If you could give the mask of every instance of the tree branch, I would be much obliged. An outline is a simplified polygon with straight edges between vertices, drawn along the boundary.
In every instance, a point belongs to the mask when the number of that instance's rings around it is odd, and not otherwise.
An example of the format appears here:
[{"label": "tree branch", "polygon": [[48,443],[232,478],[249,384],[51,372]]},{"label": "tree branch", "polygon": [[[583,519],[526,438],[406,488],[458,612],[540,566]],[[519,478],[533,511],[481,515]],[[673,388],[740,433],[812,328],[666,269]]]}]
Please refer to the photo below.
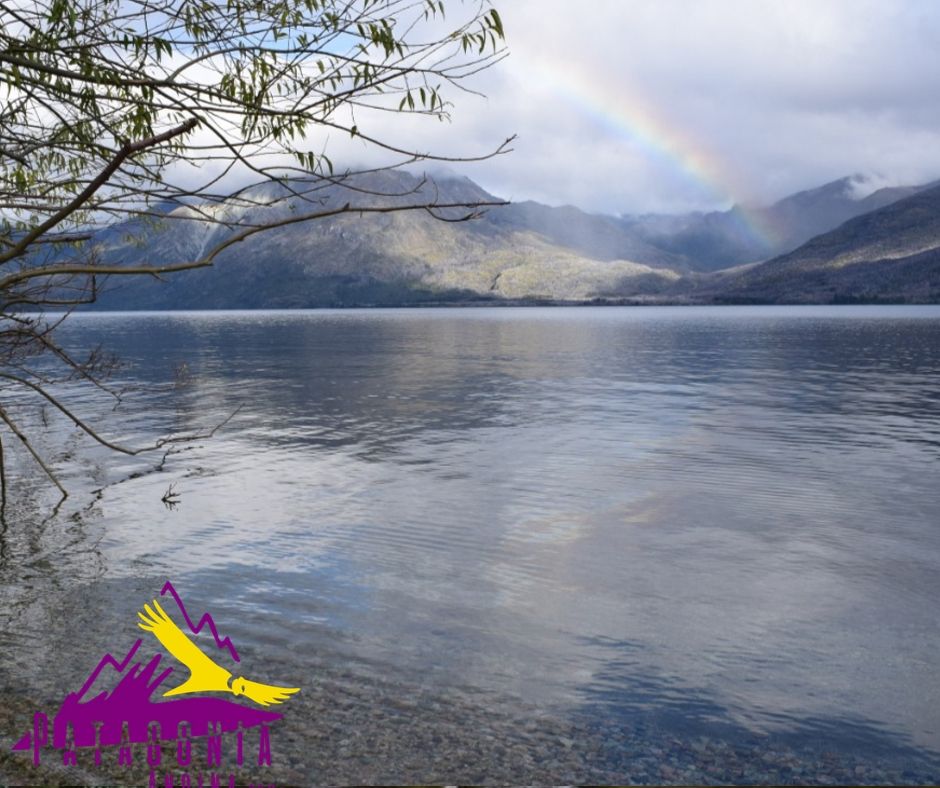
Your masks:
[{"label": "tree branch", "polygon": [[401,206],[353,206],[347,202],[343,207],[283,218],[274,222],[249,227],[220,243],[200,259],[190,262],[164,265],[138,266],[76,264],[63,264],[22,270],[8,275],[0,281],[0,292],[21,282],[41,277],[84,274],[111,275],[146,275],[155,276],[211,266],[218,255],[227,248],[256,234],[279,227],[345,214],[362,214],[371,213],[380,214],[414,210],[425,211],[465,208],[471,210],[468,214],[448,221],[466,221],[480,217],[479,209],[507,205],[506,201],[493,201],[416,204]]},{"label": "tree branch", "polygon": [[[67,205],[27,234],[8,251],[0,255],[0,264],[21,256],[28,247],[80,208],[104,185],[108,182],[124,161],[130,156],[141,151],[161,144],[193,129],[198,123],[197,118],[191,118],[178,126],[160,134],[132,143],[125,143],[112,160],[84,190]],[[0,291],[4,286],[0,282]]]}]

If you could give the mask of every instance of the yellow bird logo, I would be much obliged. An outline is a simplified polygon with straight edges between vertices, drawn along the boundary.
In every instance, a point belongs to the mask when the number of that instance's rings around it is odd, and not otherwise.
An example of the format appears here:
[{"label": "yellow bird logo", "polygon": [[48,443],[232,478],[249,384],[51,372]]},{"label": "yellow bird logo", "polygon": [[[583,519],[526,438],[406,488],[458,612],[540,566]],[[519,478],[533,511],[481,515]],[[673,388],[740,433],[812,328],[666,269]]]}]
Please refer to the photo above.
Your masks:
[{"label": "yellow bird logo", "polygon": [[177,625],[165,612],[157,601],[153,600],[153,607],[145,604],[143,612],[138,612],[139,628],[154,635],[167,651],[188,669],[191,675],[184,683],[165,692],[164,697],[193,693],[216,692],[226,692],[245,697],[263,706],[281,703],[300,689],[298,688],[281,687],[251,681],[240,676],[232,680],[233,674],[217,664],[200,649]]}]

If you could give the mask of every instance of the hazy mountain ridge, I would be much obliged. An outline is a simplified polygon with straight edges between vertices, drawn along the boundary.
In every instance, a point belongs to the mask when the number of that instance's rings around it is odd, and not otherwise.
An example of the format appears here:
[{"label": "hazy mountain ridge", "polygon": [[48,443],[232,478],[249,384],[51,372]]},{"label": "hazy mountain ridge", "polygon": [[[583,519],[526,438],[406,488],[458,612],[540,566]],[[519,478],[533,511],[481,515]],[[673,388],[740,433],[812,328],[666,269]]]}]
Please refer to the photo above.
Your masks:
[{"label": "hazy mountain ridge", "polygon": [[865,301],[940,302],[940,186],[932,186],[891,204],[850,220],[831,231],[818,236],[791,253],[743,270],[725,272],[714,277],[698,291],[712,300],[804,303]]},{"label": "hazy mountain ridge", "polygon": [[848,220],[885,206],[919,191],[926,186],[909,186],[880,188],[860,199],[857,194],[867,184],[863,176],[854,175],[788,196],[767,207],[751,207],[735,206],[724,212],[696,213],[674,216],[666,215],[624,216],[621,221],[648,243],[690,260],[693,271],[712,271],[768,259],[790,252],[815,236],[833,229]]},{"label": "hazy mountain ridge", "polygon": [[[277,228],[234,245],[221,254],[212,268],[176,274],[159,283],[148,279],[110,279],[98,308],[276,308],[536,300],[559,301],[701,302],[913,298],[934,298],[930,286],[902,287],[902,280],[919,279],[940,236],[940,223],[930,215],[930,208],[888,214],[907,219],[888,221],[880,212],[938,190],[921,187],[884,188],[859,200],[852,194],[858,180],[847,178],[785,198],[767,209],[782,230],[776,243],[788,243],[820,225],[831,231],[786,255],[744,268],[733,268],[755,236],[746,232],[739,207],[724,213],[621,219],[527,202],[490,208],[483,218],[467,222],[440,222],[423,211],[339,215]],[[443,177],[428,181],[403,172],[385,172],[354,179],[348,187],[329,184],[306,195],[277,201],[294,190],[310,190],[310,183],[272,184],[247,192],[252,204],[178,207],[157,223],[132,222],[110,228],[99,239],[105,261],[172,263],[195,259],[232,231],[201,216],[239,216],[250,221],[266,221],[346,205],[412,204],[434,199],[444,203],[498,200],[467,178]],[[853,263],[834,288],[796,284],[801,277],[832,279],[831,259]],[[711,257],[697,258],[690,240],[706,227]],[[888,271],[872,256],[910,258]],[[870,212],[833,230],[841,216],[866,209]],[[712,273],[721,244],[729,251],[720,271]],[[863,236],[869,239],[863,250],[851,246]],[[449,208],[450,219],[462,212]],[[366,192],[393,194],[383,198]]]}]

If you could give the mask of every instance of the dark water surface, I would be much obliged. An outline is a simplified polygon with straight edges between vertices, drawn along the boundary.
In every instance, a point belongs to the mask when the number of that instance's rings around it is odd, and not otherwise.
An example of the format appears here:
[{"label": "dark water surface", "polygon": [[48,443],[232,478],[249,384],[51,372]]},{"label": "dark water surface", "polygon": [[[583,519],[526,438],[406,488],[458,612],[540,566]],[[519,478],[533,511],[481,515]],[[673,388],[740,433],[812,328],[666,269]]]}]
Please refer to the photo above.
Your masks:
[{"label": "dark water surface", "polygon": [[[36,494],[16,501],[0,535],[0,741],[6,751],[36,706],[54,709],[64,693],[77,688],[103,652],[125,650],[135,638],[134,612],[170,578],[197,612],[208,609],[240,648],[248,677],[301,687],[274,734],[274,773],[280,783],[855,781],[939,781],[940,744],[940,309],[933,307],[835,307],[827,308],[578,308],[79,315],[60,335],[73,348],[101,343],[127,362],[118,378],[134,387],[120,408],[75,387],[75,408],[124,442],[141,444],[170,432],[203,429],[242,407],[225,429],[170,456],[161,472],[147,472],[155,462],[103,454],[55,419],[45,442],[73,494],[55,517],[34,468],[18,455],[17,473]],[[173,511],[159,500],[172,482],[181,500]]]}]

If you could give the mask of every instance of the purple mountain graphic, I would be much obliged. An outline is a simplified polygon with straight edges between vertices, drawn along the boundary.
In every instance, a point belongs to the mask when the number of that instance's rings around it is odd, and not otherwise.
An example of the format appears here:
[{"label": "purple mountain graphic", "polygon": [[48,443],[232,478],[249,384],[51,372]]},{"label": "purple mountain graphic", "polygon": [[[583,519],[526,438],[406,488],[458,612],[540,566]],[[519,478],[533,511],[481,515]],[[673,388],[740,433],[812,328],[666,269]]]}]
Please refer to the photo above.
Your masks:
[{"label": "purple mountain graphic", "polygon": [[[70,727],[74,747],[111,746],[121,744],[125,724],[128,735],[124,742],[145,742],[153,737],[151,730],[154,725],[159,726],[159,737],[166,741],[178,739],[181,724],[186,722],[190,736],[196,737],[254,727],[281,719],[282,715],[215,698],[200,697],[154,702],[151,698],[174,669],[168,668],[158,672],[163,656],[157,653],[144,667],[143,661],[133,661],[143,641],[137,639],[121,662],[108,653],[102,658],[77,693],[67,695],[54,718],[52,744],[60,749],[68,745]],[[194,626],[178,594],[168,581],[161,592],[173,596],[191,631],[196,634],[207,625],[219,649],[227,649],[237,662],[238,656],[229,638],[221,639],[210,613],[204,614],[198,624]],[[101,692],[92,698],[87,697],[99,676],[106,669],[110,669],[120,677],[113,690]],[[13,746],[13,750],[27,750],[32,748],[31,734],[27,733]],[[100,729],[97,741],[95,731],[98,725]]]},{"label": "purple mountain graphic", "polygon": [[174,599],[187,625],[192,633],[198,635],[207,624],[218,649],[227,649],[234,660],[240,662],[238,654],[230,638],[220,639],[216,625],[210,613],[206,612],[199,621],[198,625],[194,625],[180,596],[171,583],[167,581],[161,591],[161,597],[169,593]]}]

